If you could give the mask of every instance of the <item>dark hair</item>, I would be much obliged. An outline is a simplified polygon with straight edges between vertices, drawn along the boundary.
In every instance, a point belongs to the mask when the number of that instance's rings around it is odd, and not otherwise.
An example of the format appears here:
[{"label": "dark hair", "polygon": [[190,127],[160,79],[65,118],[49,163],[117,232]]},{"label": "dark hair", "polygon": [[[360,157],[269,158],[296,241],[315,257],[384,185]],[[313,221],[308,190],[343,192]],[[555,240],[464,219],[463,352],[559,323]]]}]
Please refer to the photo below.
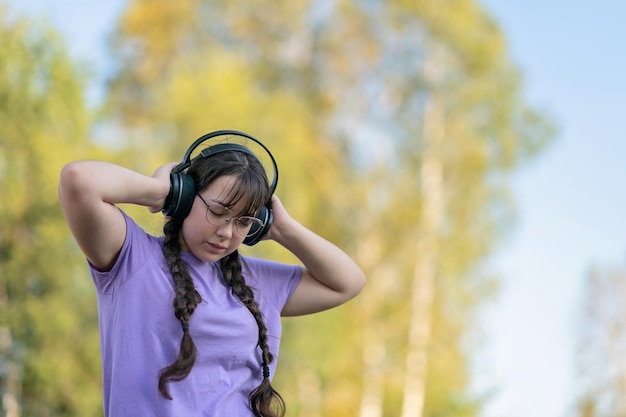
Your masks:
[{"label": "dark hair", "polygon": [[[189,331],[189,319],[201,299],[185,264],[180,257],[180,235],[184,219],[171,217],[164,225],[164,240],[163,251],[175,285],[174,314],[181,323],[183,332],[179,353],[175,361],[161,371],[158,386],[161,393],[165,398],[172,399],[165,385],[171,381],[181,381],[188,376],[196,360],[197,350]],[[255,157],[238,151],[228,151],[193,161],[187,173],[193,178],[196,190],[202,190],[219,177],[226,175],[236,176],[237,181],[227,205],[234,205],[243,198],[245,202],[243,215],[254,215],[270,199],[270,193],[267,176],[263,167]],[[267,328],[251,288],[246,284],[238,252],[236,251],[220,260],[220,268],[225,282],[251,313],[256,321],[259,329],[258,345],[262,353],[261,370],[263,374],[263,379],[260,385],[250,393],[249,402],[256,417],[282,417],[285,413],[285,404],[283,399],[272,387],[269,378],[269,364],[273,361],[273,356],[268,347]]]}]

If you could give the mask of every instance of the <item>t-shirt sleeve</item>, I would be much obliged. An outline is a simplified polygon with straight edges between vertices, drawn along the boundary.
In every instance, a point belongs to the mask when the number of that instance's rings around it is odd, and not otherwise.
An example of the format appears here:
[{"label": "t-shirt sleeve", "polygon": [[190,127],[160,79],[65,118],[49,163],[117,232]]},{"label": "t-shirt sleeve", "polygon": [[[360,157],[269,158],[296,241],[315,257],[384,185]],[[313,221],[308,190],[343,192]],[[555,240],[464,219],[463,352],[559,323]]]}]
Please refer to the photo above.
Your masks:
[{"label": "t-shirt sleeve", "polygon": [[255,290],[255,296],[259,296],[263,300],[272,305],[280,312],[293,294],[301,279],[302,275],[302,267],[298,265],[290,265],[256,258],[244,257],[242,264],[242,270],[247,284]]},{"label": "t-shirt sleeve", "polygon": [[115,263],[109,271],[100,271],[96,268],[88,261],[89,269],[97,291],[104,294],[109,294],[115,291],[115,288],[121,285],[138,271],[153,254],[155,250],[160,250],[159,244],[154,237],[149,235],[126,214],[122,211],[126,221],[126,236],[122,247]]}]

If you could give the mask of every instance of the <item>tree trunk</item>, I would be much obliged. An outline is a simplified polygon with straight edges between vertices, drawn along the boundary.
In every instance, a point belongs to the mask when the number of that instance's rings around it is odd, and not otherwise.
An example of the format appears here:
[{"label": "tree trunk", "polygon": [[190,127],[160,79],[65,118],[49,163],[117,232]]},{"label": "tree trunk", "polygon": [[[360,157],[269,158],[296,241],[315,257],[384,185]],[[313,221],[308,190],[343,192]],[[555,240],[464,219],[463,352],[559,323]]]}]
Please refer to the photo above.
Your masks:
[{"label": "tree trunk", "polygon": [[357,256],[359,263],[367,273],[369,277],[368,290],[364,292],[360,298],[363,311],[362,315],[364,319],[363,328],[363,387],[359,417],[382,417],[383,413],[384,391],[384,366],[386,354],[384,325],[377,320],[373,313],[379,311],[379,307],[382,303],[379,297],[384,297],[384,288],[380,288],[385,281],[386,274],[379,272],[382,270],[380,250],[377,237],[370,234],[362,237]]},{"label": "tree trunk", "polygon": [[425,403],[427,371],[429,356],[428,350],[431,337],[432,317],[432,308],[435,295],[435,283],[438,258],[438,242],[444,208],[443,197],[442,165],[440,147],[444,137],[444,119],[443,104],[437,92],[437,80],[440,79],[438,58],[435,54],[429,58],[424,66],[425,79],[431,84],[431,96],[425,107],[423,128],[425,147],[421,170],[422,212],[416,248],[416,260],[412,284],[411,311],[409,325],[409,336],[405,375],[402,417],[422,417]]},{"label": "tree trunk", "polygon": [[321,382],[319,377],[315,371],[307,367],[302,367],[299,371],[297,377],[298,395],[298,399],[302,409],[302,415],[314,417],[321,417],[320,410],[322,403],[322,395]]},{"label": "tree trunk", "polygon": [[[5,324],[0,324],[0,331],[0,415],[7,417],[20,417],[20,411],[21,377],[20,366],[14,360],[14,346],[11,333],[9,326]],[[4,284],[0,288],[0,311],[8,312],[8,297]]]}]

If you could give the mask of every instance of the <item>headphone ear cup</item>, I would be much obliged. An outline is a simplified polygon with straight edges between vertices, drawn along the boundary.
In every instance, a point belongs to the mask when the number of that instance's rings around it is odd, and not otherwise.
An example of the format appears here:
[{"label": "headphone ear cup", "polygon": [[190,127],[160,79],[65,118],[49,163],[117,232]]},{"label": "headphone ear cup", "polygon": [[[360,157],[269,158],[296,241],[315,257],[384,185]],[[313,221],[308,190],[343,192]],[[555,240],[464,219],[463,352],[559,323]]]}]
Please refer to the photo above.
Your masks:
[{"label": "headphone ear cup", "polygon": [[195,185],[192,177],[186,174],[180,173],[170,175],[170,192],[167,197],[162,212],[167,216],[184,219],[188,215],[191,210],[195,196]]},{"label": "headphone ear cup", "polygon": [[250,233],[253,236],[249,236],[244,239],[243,243],[249,246],[252,246],[259,242],[267,233],[272,225],[273,219],[273,214],[271,208],[267,205],[262,207],[259,213],[256,217],[263,222],[263,226],[257,226],[256,224],[251,228]]}]

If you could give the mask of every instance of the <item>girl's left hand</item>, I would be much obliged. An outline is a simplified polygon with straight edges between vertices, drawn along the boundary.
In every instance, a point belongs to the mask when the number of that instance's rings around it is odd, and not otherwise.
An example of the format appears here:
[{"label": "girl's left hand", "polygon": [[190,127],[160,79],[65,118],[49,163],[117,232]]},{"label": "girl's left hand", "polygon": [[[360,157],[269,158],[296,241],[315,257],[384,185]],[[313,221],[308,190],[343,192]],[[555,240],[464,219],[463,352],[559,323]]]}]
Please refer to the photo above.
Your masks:
[{"label": "girl's left hand", "polygon": [[264,236],[262,240],[278,240],[278,239],[285,227],[288,227],[289,223],[293,221],[293,220],[287,212],[279,198],[274,194],[271,200],[272,207],[273,221],[268,233]]}]

